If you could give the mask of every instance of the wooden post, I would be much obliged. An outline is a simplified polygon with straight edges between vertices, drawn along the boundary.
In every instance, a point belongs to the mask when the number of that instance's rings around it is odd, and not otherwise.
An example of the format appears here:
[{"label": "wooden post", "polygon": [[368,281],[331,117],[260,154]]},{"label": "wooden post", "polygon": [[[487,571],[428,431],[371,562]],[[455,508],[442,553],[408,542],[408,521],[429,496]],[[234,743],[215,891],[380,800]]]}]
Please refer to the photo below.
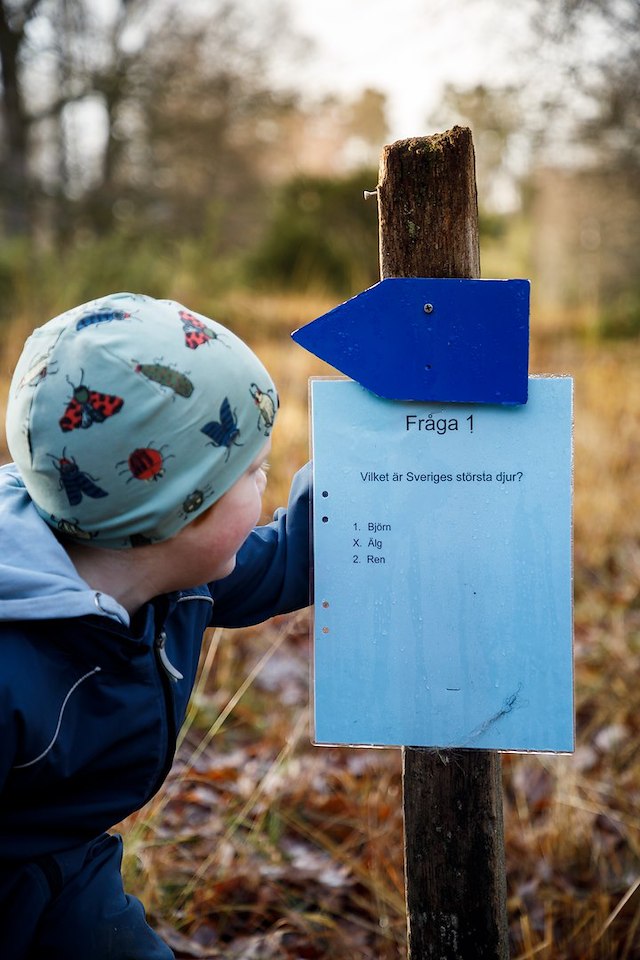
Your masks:
[{"label": "wooden post", "polygon": [[[405,746],[403,750],[403,781],[405,832],[405,862],[409,960],[506,960],[508,956],[501,771],[501,760],[497,751],[439,751]],[[480,270],[474,152],[469,129],[456,127],[441,135],[399,141],[383,149],[378,190],[381,277],[479,278]],[[425,642],[439,643],[439,637],[430,637]]]}]

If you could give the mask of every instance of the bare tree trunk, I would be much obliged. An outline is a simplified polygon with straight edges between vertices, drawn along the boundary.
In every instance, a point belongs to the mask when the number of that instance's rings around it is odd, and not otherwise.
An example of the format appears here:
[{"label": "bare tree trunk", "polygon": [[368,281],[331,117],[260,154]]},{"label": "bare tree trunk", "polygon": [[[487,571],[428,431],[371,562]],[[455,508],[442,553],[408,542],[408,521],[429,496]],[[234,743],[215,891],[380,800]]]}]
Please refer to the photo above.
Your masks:
[{"label": "bare tree trunk", "polygon": [[29,119],[24,106],[19,70],[19,59],[21,47],[25,40],[25,27],[39,5],[40,0],[32,0],[11,17],[4,0],[0,0],[0,60],[2,87],[0,94],[4,132],[4,147],[0,162],[2,177],[1,186],[3,228],[7,235],[23,234],[29,232],[31,226],[30,207],[30,184],[28,160]]}]

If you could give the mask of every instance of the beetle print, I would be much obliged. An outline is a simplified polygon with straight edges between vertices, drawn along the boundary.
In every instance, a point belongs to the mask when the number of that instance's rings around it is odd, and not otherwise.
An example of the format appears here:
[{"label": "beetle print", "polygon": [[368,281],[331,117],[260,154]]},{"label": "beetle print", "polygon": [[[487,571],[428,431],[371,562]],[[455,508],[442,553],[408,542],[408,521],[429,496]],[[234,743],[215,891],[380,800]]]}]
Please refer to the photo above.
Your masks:
[{"label": "beetle print", "polygon": [[273,426],[277,409],[278,408],[277,399],[273,397],[273,390],[269,388],[266,392],[261,390],[255,383],[251,383],[250,392],[259,411],[257,429],[263,429],[265,436],[269,436],[270,431]]},{"label": "beetle print", "polygon": [[200,346],[214,340],[219,340],[223,342],[222,336],[218,334],[211,328],[207,326],[204,322],[188,311],[184,310],[180,310],[179,315],[182,322],[185,338],[185,345],[191,349],[196,349]]},{"label": "beetle print", "polygon": [[134,361],[136,365],[134,368],[135,372],[158,384],[171,390],[176,394],[187,399],[193,392],[194,386],[190,379],[185,375],[177,371],[170,366],[159,363],[145,364]]},{"label": "beetle print", "polygon": [[73,395],[59,424],[64,433],[78,428],[87,429],[94,423],[101,423],[121,410],[124,403],[123,399],[114,395],[108,395],[90,389],[82,383],[76,386],[66,377],[73,390]]},{"label": "beetle print", "polygon": [[[159,449],[150,447],[144,448],[137,448],[129,455],[128,460],[117,463],[116,468],[126,463],[131,474],[126,483],[134,479],[145,481],[157,481],[165,475],[164,465],[166,460],[175,455],[171,454],[164,456],[163,451],[167,446],[165,445]],[[121,475],[127,471],[120,471]]]},{"label": "beetle print", "polygon": [[50,456],[59,473],[59,479],[60,489],[65,490],[70,506],[75,506],[81,503],[84,494],[95,499],[106,497],[108,493],[97,485],[96,479],[88,473],[81,471],[74,457],[66,457],[66,447],[61,458]]},{"label": "beetle print", "polygon": [[203,491],[196,489],[186,497],[182,505],[183,512],[187,515],[196,511],[201,506],[204,501],[204,495]]},{"label": "beetle print", "polygon": [[225,397],[220,408],[220,421],[210,421],[201,428],[201,432],[208,436],[213,446],[218,447],[225,446],[227,450],[225,462],[229,459],[232,445],[240,446],[244,445],[237,441],[240,431],[237,425],[237,418],[235,414],[231,409],[228,398]]}]

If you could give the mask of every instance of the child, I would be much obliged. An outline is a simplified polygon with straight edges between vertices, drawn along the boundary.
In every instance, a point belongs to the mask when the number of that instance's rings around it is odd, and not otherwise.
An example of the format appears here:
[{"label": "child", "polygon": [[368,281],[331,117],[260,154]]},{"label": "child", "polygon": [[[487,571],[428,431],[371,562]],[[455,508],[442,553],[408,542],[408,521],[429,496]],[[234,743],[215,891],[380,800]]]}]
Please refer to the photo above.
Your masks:
[{"label": "child", "polygon": [[243,626],[308,604],[309,490],[306,470],[294,477],[288,511],[279,510],[271,524],[256,528],[265,484],[264,462],[277,409],[277,395],[270,376],[252,351],[226,328],[175,303],[119,293],[85,304],[48,322],[28,339],[12,380],[7,413],[7,440],[14,463],[0,468],[0,955],[10,960],[167,960],[173,955],[146,923],[141,903],[123,892],[120,870],[121,839],[104,832],[145,803],[158,791],[172,765],[175,743],[195,678],[203,630],[210,625]]}]

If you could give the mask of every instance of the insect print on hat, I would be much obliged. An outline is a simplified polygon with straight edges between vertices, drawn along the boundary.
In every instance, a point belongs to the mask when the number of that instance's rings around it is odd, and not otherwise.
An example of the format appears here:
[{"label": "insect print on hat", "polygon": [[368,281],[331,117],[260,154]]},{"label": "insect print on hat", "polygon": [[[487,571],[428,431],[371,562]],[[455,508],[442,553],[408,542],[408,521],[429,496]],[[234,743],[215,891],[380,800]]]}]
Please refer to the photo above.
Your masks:
[{"label": "insect print on hat", "polygon": [[257,428],[263,430],[265,436],[268,437],[273,426],[278,405],[277,400],[277,395],[274,400],[273,389],[270,388],[266,391],[261,390],[255,383],[251,383],[250,392],[259,411]]},{"label": "insect print on hat", "polygon": [[208,484],[203,491],[197,488],[186,497],[182,505],[181,514],[182,520],[186,519],[200,508],[206,499],[213,495],[213,491]]},{"label": "insect print on hat", "polygon": [[49,354],[43,354],[36,360],[22,377],[18,383],[16,389],[16,394],[20,392],[24,387],[37,387],[47,376],[51,376],[58,372],[54,367],[55,362],[49,364]]},{"label": "insect print on hat", "polygon": [[190,379],[184,374],[167,365],[157,362],[150,364],[140,363],[134,360],[134,371],[142,375],[155,383],[172,391],[177,395],[185,398],[189,398],[193,392],[194,386]]},{"label": "insect print on hat", "polygon": [[[165,456],[163,452],[166,448],[166,444],[159,449],[151,447],[135,449],[129,456],[127,461],[119,461],[115,467],[119,467],[126,462],[131,475],[128,479],[127,483],[134,479],[145,481],[159,481],[165,474],[164,464],[166,460],[173,458],[173,454]],[[126,473],[127,469],[120,471],[120,475]]]},{"label": "insect print on hat", "polygon": [[130,535],[129,540],[130,545],[132,548],[144,546],[152,544],[154,541],[150,538],[141,533],[138,533]]},{"label": "insect print on hat", "polygon": [[50,515],[52,521],[60,532],[84,540],[91,540],[97,536],[97,532],[89,532],[80,527],[76,518],[59,518],[54,515]]},{"label": "insect print on hat", "polygon": [[[224,342],[222,336],[209,327],[201,320],[187,310],[180,310],[179,313],[185,335],[185,345],[189,348],[194,350],[198,347],[211,341],[218,340],[222,343]],[[224,344],[228,349],[228,344]]]},{"label": "insect print on hat", "polygon": [[83,495],[96,499],[105,497],[109,494],[97,485],[97,479],[85,472],[81,471],[75,459],[67,455],[65,447],[61,458],[49,455],[59,473],[59,480],[60,488],[65,490],[70,506],[75,506],[81,503]]},{"label": "insect print on hat", "polygon": [[228,397],[225,397],[220,408],[220,421],[210,421],[201,428],[201,432],[205,433],[210,439],[212,445],[216,447],[226,447],[227,451],[225,459],[225,463],[229,458],[232,445],[239,446],[244,446],[237,441],[240,431],[237,425],[237,418],[235,412],[231,408]]},{"label": "insect print on hat", "polygon": [[81,317],[76,324],[76,330],[78,331],[104,323],[129,319],[132,315],[126,311],[116,310],[104,307],[90,312]]},{"label": "insect print on hat", "polygon": [[[65,413],[59,422],[62,432],[68,432],[78,428],[87,429],[94,423],[101,423],[121,410],[124,403],[123,399],[114,395],[109,395],[90,389],[81,382],[77,387],[66,377],[73,390],[73,396],[66,409]],[[81,380],[85,372],[81,371]]]}]

